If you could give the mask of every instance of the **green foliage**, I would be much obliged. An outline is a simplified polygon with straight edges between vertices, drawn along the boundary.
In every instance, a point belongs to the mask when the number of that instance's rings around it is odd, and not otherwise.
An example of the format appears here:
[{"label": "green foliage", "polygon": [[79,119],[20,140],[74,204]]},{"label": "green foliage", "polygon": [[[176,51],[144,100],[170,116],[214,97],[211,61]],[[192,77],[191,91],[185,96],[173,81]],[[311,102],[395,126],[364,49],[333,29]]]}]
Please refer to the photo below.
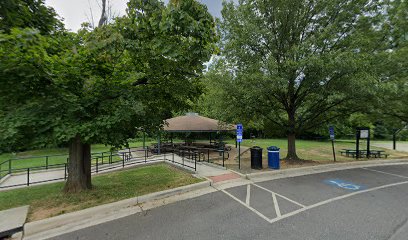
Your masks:
[{"label": "green foliage", "polygon": [[32,28],[37,29],[43,34],[49,34],[56,31],[60,30],[63,26],[59,19],[57,19],[57,15],[53,8],[46,7],[43,0],[2,0],[0,3],[0,30],[1,30],[9,34],[12,28]]},{"label": "green foliage", "polygon": [[184,1],[178,4],[165,5],[157,0],[143,1],[133,0],[128,3],[128,16],[117,19],[114,23],[90,31],[83,29],[76,34],[61,31],[48,35],[32,29],[13,29],[8,33],[0,34],[0,84],[5,87],[0,88],[0,149],[5,150],[23,149],[34,146],[43,146],[65,143],[78,136],[86,144],[99,143],[119,147],[127,144],[128,139],[133,138],[140,128],[147,130],[156,131],[164,119],[171,115],[171,112],[185,109],[190,101],[201,91],[198,81],[204,66],[214,51],[216,38],[213,19],[204,6],[193,0]]},{"label": "green foliage", "polygon": [[316,1],[279,1],[243,0],[237,5],[231,2],[224,3],[223,20],[220,25],[222,41],[221,45],[222,53],[217,62],[207,75],[210,80],[206,80],[210,95],[217,96],[218,103],[214,104],[205,96],[202,107],[214,106],[218,112],[232,112],[244,122],[255,122],[275,129],[287,134],[312,131],[340,117],[344,118],[354,112],[368,111],[370,107],[365,101],[374,96],[378,73],[372,70],[374,56],[373,51],[384,44],[382,32],[378,28],[385,20],[383,2],[373,1],[322,0]]},{"label": "green foliage", "polygon": [[380,84],[376,85],[377,98],[375,102],[376,109],[373,112],[377,118],[379,118],[386,122],[393,130],[405,127],[408,123],[408,46],[408,5],[407,1],[396,0],[391,2],[387,9],[388,14],[387,19],[382,28],[383,39],[386,39],[384,46],[378,49],[377,59],[373,70],[377,71],[380,76]]}]

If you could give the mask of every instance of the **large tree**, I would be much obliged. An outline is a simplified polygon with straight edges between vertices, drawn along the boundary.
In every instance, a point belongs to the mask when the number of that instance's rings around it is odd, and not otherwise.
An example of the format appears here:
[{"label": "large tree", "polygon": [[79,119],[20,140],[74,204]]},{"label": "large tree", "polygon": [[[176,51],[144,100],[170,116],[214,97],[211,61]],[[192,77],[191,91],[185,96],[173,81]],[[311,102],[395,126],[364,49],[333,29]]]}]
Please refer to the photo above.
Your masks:
[{"label": "large tree", "polygon": [[45,146],[55,143],[67,143],[69,147],[68,179],[64,190],[68,192],[75,192],[91,188],[91,143],[101,143],[117,147],[126,145],[128,139],[134,137],[138,129],[158,129],[171,112],[185,109],[188,104],[200,91],[198,81],[203,69],[203,63],[207,61],[213,52],[216,39],[214,21],[205,6],[194,0],[187,0],[165,5],[159,0],[132,0],[128,3],[127,16],[118,19],[113,23],[99,27],[90,32],[84,29],[77,34],[63,34],[46,36],[35,30],[29,29],[12,29],[10,34],[0,34],[0,116],[0,147]]},{"label": "large tree", "polygon": [[230,82],[227,92],[228,106],[241,115],[254,119],[262,119],[266,122],[272,123],[275,128],[282,129],[288,137],[288,153],[286,158],[290,160],[298,159],[295,144],[296,135],[320,126],[339,116],[358,111],[364,105],[355,103],[366,101],[375,78],[371,69],[372,52],[380,40],[376,34],[378,22],[384,19],[382,1],[361,0],[357,1],[343,0],[240,0],[236,6],[233,2],[226,2],[222,11],[223,19],[220,26],[222,42],[221,46],[222,54],[219,59],[223,70],[216,70],[228,75],[225,79]]},{"label": "large tree", "polygon": [[386,45],[382,48],[382,52],[378,57],[380,58],[375,69],[378,71],[381,77],[381,85],[379,85],[378,94],[378,98],[380,103],[378,107],[379,113],[392,118],[398,121],[403,122],[402,125],[408,124],[408,1],[396,0],[391,2],[390,6],[386,9],[389,15],[382,29],[386,40]]}]

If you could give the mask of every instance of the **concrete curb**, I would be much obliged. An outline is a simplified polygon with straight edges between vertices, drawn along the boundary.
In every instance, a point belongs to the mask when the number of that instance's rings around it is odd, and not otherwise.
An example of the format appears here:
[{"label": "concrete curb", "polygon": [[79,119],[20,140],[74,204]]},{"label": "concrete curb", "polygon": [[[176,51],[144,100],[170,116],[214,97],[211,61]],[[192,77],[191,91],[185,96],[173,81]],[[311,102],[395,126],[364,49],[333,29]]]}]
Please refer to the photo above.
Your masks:
[{"label": "concrete curb", "polygon": [[49,218],[25,224],[24,229],[24,239],[44,239],[63,234],[64,233],[76,230],[127,216],[144,211],[139,205],[148,202],[182,194],[192,191],[199,190],[210,187],[210,182],[208,181],[198,183],[167,190],[166,190],[116,202],[102,205],[86,209]]},{"label": "concrete curb", "polygon": [[320,173],[334,171],[352,169],[356,168],[369,167],[391,165],[408,164],[408,159],[397,159],[395,160],[375,160],[360,162],[340,163],[319,165],[313,166],[296,168],[280,170],[270,171],[263,172],[257,173],[246,174],[246,178],[255,182],[258,182],[282,178],[299,176]]},{"label": "concrete curb", "polygon": [[227,169],[230,171],[238,175],[242,178],[247,179],[247,174],[244,174],[234,170],[230,169]]}]

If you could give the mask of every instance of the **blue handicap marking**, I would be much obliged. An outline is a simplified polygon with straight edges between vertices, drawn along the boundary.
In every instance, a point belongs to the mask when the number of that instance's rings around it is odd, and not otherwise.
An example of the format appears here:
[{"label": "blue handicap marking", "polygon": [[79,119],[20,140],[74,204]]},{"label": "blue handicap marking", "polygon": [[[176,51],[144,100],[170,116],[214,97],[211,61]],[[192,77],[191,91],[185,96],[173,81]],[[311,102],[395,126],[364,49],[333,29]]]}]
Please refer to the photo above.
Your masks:
[{"label": "blue handicap marking", "polygon": [[339,179],[329,179],[324,181],[327,184],[331,185],[345,189],[353,191],[356,191],[361,190],[365,188],[364,186],[355,184],[351,182],[349,182]]}]

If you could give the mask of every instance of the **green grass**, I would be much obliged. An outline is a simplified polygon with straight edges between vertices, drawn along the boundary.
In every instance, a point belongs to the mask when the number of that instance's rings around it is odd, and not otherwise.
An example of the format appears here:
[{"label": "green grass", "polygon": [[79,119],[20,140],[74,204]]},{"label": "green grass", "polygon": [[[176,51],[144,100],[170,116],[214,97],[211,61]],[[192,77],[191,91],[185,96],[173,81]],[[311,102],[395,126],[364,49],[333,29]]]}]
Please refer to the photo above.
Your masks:
[{"label": "green grass", "polygon": [[[46,149],[31,150],[29,151],[21,152],[14,154],[10,153],[0,154],[0,169],[1,170],[8,170],[9,166],[8,162],[1,164],[2,163],[10,159],[16,159],[11,162],[11,169],[29,168],[42,166],[46,166],[46,160],[45,156],[51,156],[48,159],[48,163],[49,165],[66,163],[68,155],[68,148],[48,148]],[[110,151],[111,147],[100,144],[94,144],[91,148],[92,153],[105,152]],[[139,147],[143,146],[143,141],[135,141],[129,143],[131,148]],[[7,172],[1,171],[0,172],[0,177],[4,176]],[[154,141],[146,141],[146,146],[150,145]]]},{"label": "green grass", "polygon": [[[296,147],[298,156],[303,159],[307,160],[311,160],[321,162],[333,161],[332,146],[331,141],[323,141],[301,140],[296,140]],[[257,139],[253,142],[250,140],[243,140],[242,146],[250,147],[254,146],[258,146],[264,149],[263,153],[266,158],[267,151],[266,148],[270,146],[276,146],[280,148],[280,154],[281,158],[285,157],[287,153],[287,139]],[[340,156],[340,149],[355,149],[355,144],[353,140],[339,140],[335,142],[336,157],[338,161],[352,161],[355,159],[342,156]],[[408,153],[400,152],[386,149],[386,153],[390,154],[389,158],[407,157]],[[377,147],[372,147],[372,149],[384,149]],[[233,140],[228,142],[231,144],[235,144]]]},{"label": "green grass", "polygon": [[75,194],[64,194],[62,190],[64,183],[55,183],[5,191],[0,191],[0,210],[7,209],[24,205],[30,205],[29,221],[37,220],[65,213],[100,205],[163,190],[200,182],[201,180],[193,177],[189,174],[166,164],[158,164],[110,173],[98,176],[92,177],[93,189]]}]

